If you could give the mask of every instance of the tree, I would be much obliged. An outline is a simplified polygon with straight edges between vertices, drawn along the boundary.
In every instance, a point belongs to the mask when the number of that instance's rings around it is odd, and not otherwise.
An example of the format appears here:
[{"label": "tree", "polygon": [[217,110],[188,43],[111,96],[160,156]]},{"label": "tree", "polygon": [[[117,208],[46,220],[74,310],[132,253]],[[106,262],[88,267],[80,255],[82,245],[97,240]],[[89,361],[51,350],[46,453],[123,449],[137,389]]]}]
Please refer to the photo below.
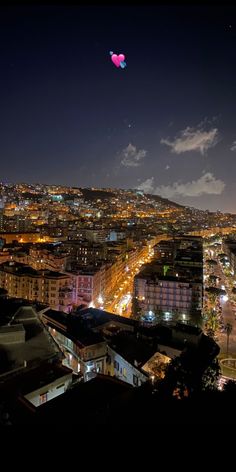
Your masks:
[{"label": "tree", "polygon": [[206,262],[209,266],[216,266],[217,265],[217,261],[216,261],[213,259],[207,259]]},{"label": "tree", "polygon": [[[207,317],[207,321],[206,323],[207,329],[211,331],[212,332],[212,337],[213,337],[216,330],[219,329],[219,320],[218,315],[216,310],[210,309],[212,310],[207,311],[206,315]],[[211,334],[209,334],[210,335],[211,337]]]},{"label": "tree", "polygon": [[229,338],[232,331],[232,324],[228,323],[225,326],[226,333],[227,337],[227,351],[226,349],[227,356],[228,358],[229,342]]},{"label": "tree", "polygon": [[235,380],[228,380],[224,386],[223,391],[227,396],[228,397],[233,399],[234,400],[235,400],[236,394],[236,384]]},{"label": "tree", "polygon": [[218,382],[221,370],[219,364],[218,359],[213,359],[213,360],[204,373],[202,377],[201,384],[201,390],[204,391],[214,391],[218,389]]},{"label": "tree", "polygon": [[220,295],[226,295],[226,291],[223,289],[222,289],[212,286],[206,288],[206,292],[209,294],[215,295],[216,297]]},{"label": "tree", "polygon": [[214,275],[210,275],[209,278],[209,279],[210,284],[214,284],[212,285],[215,286],[216,282],[218,278],[218,277]]},{"label": "tree", "polygon": [[139,302],[137,298],[135,297],[133,297],[132,302],[132,318],[139,319],[140,319],[140,318],[142,314],[142,310]]},{"label": "tree", "polygon": [[227,258],[227,254],[223,253],[219,253],[218,255],[219,259],[222,259]]},{"label": "tree", "polygon": [[226,291],[222,289],[220,289],[216,287],[211,286],[206,288],[205,291],[207,293],[209,300],[211,303],[211,304],[215,305],[216,300],[218,296],[225,295],[226,295]]},{"label": "tree", "polygon": [[173,395],[180,399],[183,399],[188,391],[189,378],[189,374],[180,356],[173,359],[168,365],[166,369],[166,374],[164,379],[160,382],[159,389],[159,394],[165,398],[172,397]]},{"label": "tree", "polygon": [[216,288],[214,287],[210,287],[206,288],[206,290],[208,297],[209,300],[212,305],[216,305],[215,304],[217,297],[217,293],[213,290],[212,289]]}]

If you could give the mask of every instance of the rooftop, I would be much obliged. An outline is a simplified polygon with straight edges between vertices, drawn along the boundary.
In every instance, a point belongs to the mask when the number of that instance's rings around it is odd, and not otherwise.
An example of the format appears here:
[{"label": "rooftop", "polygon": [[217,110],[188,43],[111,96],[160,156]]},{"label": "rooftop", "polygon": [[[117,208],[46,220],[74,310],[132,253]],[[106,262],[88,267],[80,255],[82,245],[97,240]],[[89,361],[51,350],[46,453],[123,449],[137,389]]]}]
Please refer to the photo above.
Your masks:
[{"label": "rooftop", "polygon": [[22,381],[20,389],[22,394],[24,395],[52,382],[57,379],[72,373],[71,369],[66,367],[61,364],[54,362],[53,364],[49,363],[43,363],[35,369],[28,371],[26,371],[22,377]]},{"label": "rooftop", "polygon": [[18,325],[23,326],[25,331],[25,342],[14,343],[1,346],[1,350],[5,360],[4,367],[2,370],[2,375],[7,374],[11,374],[13,370],[22,369],[36,365],[46,359],[60,357],[61,353],[53,339],[40,321],[35,311],[32,306],[23,306],[23,305],[16,310],[16,306],[10,310],[11,316],[8,315],[8,319],[12,323],[8,325],[8,329],[11,329],[15,330]]},{"label": "rooftop", "polygon": [[160,378],[164,378],[164,371],[166,366],[171,360],[172,359],[165,355],[158,352],[156,352],[145,364],[142,368],[142,370],[143,370],[150,375],[154,375]]},{"label": "rooftop", "polygon": [[94,308],[85,308],[80,310],[74,315],[82,317],[83,319],[87,321],[87,326],[91,328],[95,328],[109,322],[113,321],[134,327],[138,325],[138,322],[135,320],[121,316],[102,310]]},{"label": "rooftop", "polygon": [[[144,265],[140,272],[134,278],[141,278],[148,279],[151,281],[156,281],[156,279],[163,281],[165,280],[170,281],[176,281],[186,283],[191,283],[191,281],[202,281],[202,268],[200,267],[189,266],[187,269],[183,267],[177,263],[176,265],[170,264],[163,264],[163,262],[159,262],[156,260]],[[168,269],[166,275],[164,275],[164,269],[165,265]]]},{"label": "rooftop", "polygon": [[94,332],[87,327],[86,323],[84,323],[83,319],[72,315],[74,314],[66,314],[63,312],[49,309],[51,310],[46,311],[43,316],[47,321],[50,326],[70,339],[79,345],[80,348],[98,343],[103,342],[103,338],[99,334]]},{"label": "rooftop", "polygon": [[193,335],[198,336],[201,334],[202,334],[202,330],[198,327],[189,324],[181,323],[177,323],[174,329],[176,330],[174,331],[178,331]]},{"label": "rooftop", "polygon": [[27,275],[39,277],[45,276],[43,277],[47,278],[57,278],[68,277],[68,275],[67,274],[49,270],[36,270],[34,269],[30,266],[23,263],[11,261],[7,261],[0,264],[0,272],[2,269],[2,271],[19,275],[19,276],[23,275]]},{"label": "rooftop", "polygon": [[204,264],[203,263],[203,256],[202,251],[190,250],[178,249],[175,258],[176,261],[180,260],[182,261],[187,260],[194,263],[197,262]]},{"label": "rooftop", "polygon": [[63,394],[47,402],[36,408],[32,408],[32,405],[27,409],[27,403],[19,403],[18,408],[15,413],[15,421],[25,424],[26,422],[39,424],[68,425],[72,423],[93,424],[97,421],[101,423],[105,422],[108,409],[111,405],[116,405],[117,400],[133,390],[133,387],[128,384],[114,378],[107,376],[98,375],[87,383],[80,383],[68,390]]},{"label": "rooftop", "polygon": [[112,338],[108,343],[112,349],[113,349],[131,364],[140,367],[148,361],[154,354],[156,350],[153,346],[143,339],[137,338],[137,336],[132,333],[126,332],[121,332]]},{"label": "rooftop", "polygon": [[68,277],[68,274],[62,273],[55,271],[47,270],[45,271],[45,270],[40,272],[46,277],[44,278],[61,278]]},{"label": "rooftop", "polygon": [[27,300],[16,298],[0,298],[0,326],[8,323],[19,309],[23,307],[31,307],[38,313],[47,307],[47,305],[42,304],[39,302],[31,302]]},{"label": "rooftop", "polygon": [[17,275],[25,275],[40,276],[40,272],[27,265],[23,263],[10,261],[9,261],[1,263],[0,266],[0,270],[3,271],[10,273],[17,273]]}]

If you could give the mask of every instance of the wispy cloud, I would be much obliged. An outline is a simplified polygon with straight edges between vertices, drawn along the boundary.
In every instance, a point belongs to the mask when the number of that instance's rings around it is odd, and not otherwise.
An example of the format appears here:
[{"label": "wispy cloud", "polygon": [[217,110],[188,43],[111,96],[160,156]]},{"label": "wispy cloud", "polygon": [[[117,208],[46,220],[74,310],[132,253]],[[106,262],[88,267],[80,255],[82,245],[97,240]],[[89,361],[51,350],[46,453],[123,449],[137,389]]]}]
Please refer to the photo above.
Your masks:
[{"label": "wispy cloud", "polygon": [[236,141],[234,141],[231,146],[230,149],[232,151],[236,151]]},{"label": "wispy cloud", "polygon": [[170,166],[168,165],[166,165],[165,170],[169,170],[170,168]]},{"label": "wispy cloud", "polygon": [[177,196],[190,197],[198,197],[204,194],[220,195],[223,191],[225,187],[225,183],[221,180],[215,178],[213,174],[208,172],[203,175],[198,179],[187,183],[175,182],[172,184],[167,186],[163,185],[155,187],[154,182],[154,178],[152,177],[146,180],[139,184],[138,189],[143,191],[145,193],[150,193],[161,196],[165,198],[172,198]]},{"label": "wispy cloud", "polygon": [[201,176],[198,180],[194,180],[190,182],[184,183],[179,182],[175,182],[171,185],[164,186],[164,185],[155,188],[154,194],[160,195],[165,198],[172,198],[176,196],[191,197],[198,197],[204,194],[209,194],[220,195],[223,191],[225,187],[225,183],[221,180],[215,178],[213,174],[208,172]]},{"label": "wispy cloud", "polygon": [[138,189],[143,191],[145,193],[153,193],[154,188],[153,184],[154,182],[154,178],[152,177],[148,179],[147,179],[138,186]]},{"label": "wispy cloud", "polygon": [[143,149],[138,150],[137,147],[129,143],[129,145],[124,149],[123,150],[121,154],[121,165],[125,166],[126,167],[137,167],[141,165],[142,163],[143,158],[147,155],[147,151]]},{"label": "wispy cloud", "polygon": [[165,139],[161,139],[161,144],[165,144],[171,148],[171,152],[178,154],[190,151],[195,151],[200,152],[203,156],[207,151],[208,149],[216,145],[218,141],[218,128],[213,128],[208,131],[204,130],[202,122],[198,127],[188,127],[181,131],[180,131],[179,135],[175,137],[172,141],[169,138]]}]

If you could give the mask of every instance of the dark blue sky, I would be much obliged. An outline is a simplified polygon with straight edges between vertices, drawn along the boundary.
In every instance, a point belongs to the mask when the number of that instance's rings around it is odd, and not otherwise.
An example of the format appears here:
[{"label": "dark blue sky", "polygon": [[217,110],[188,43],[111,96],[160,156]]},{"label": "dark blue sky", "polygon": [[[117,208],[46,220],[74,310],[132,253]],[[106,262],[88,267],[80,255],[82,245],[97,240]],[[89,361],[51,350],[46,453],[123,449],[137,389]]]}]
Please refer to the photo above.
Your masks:
[{"label": "dark blue sky", "polygon": [[[0,17],[0,114],[1,136],[0,142],[1,180],[58,183],[69,185],[130,188],[138,186],[185,204],[205,208],[236,212],[236,150],[231,150],[236,139],[236,7],[210,7],[91,7],[25,7],[2,9]],[[123,69],[114,67],[109,54],[109,50],[126,55],[127,68]]]}]

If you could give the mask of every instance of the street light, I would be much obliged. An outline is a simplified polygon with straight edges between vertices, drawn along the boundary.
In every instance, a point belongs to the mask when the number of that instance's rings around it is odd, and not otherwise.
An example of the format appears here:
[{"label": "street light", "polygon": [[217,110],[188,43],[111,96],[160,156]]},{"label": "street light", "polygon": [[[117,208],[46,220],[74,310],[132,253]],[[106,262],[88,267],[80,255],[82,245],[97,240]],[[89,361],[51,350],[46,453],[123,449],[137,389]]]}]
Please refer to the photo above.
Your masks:
[{"label": "street light", "polygon": [[100,294],[98,298],[98,299],[99,306],[102,310],[103,308],[104,301],[102,296]]}]

